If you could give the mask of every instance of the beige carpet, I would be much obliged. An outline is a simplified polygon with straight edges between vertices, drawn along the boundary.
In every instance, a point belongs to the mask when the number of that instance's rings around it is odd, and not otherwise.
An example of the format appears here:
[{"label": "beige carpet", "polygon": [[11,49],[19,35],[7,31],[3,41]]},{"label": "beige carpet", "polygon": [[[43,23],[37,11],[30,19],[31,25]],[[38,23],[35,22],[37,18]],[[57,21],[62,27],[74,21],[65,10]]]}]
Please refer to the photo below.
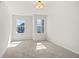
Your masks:
[{"label": "beige carpet", "polygon": [[10,43],[8,48],[3,56],[5,58],[76,58],[77,57],[78,59],[79,56],[79,55],[78,55],[67,50],[52,43],[48,41],[44,41],[38,42],[31,40],[26,40],[24,41],[15,41],[11,43]]}]

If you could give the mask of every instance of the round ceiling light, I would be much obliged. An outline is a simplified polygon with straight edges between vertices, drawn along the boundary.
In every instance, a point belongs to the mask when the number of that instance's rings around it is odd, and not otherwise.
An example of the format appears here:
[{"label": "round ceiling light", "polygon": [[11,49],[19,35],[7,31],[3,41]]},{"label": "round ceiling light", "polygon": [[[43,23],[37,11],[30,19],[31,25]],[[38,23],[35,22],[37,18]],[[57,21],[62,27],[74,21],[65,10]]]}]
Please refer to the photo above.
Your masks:
[{"label": "round ceiling light", "polygon": [[35,6],[36,6],[37,9],[41,9],[44,8],[45,5],[43,1],[37,1]]}]

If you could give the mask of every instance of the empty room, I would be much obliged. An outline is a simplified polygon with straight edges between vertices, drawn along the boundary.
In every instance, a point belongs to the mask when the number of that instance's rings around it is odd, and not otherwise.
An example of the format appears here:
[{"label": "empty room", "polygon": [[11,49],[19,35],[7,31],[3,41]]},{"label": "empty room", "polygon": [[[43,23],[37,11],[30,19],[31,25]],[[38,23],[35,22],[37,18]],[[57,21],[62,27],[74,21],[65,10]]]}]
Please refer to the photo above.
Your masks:
[{"label": "empty room", "polygon": [[57,1],[39,0],[33,0],[29,1],[0,1],[0,57],[3,58],[79,58],[79,1]]}]

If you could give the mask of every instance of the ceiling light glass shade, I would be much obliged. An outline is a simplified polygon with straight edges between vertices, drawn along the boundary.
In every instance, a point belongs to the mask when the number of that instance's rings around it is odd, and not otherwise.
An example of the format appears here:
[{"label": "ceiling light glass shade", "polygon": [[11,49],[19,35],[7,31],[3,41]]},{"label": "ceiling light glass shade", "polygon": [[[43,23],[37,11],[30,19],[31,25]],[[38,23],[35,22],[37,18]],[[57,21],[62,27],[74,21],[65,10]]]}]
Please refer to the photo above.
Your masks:
[{"label": "ceiling light glass shade", "polygon": [[37,9],[41,9],[44,8],[45,4],[41,1],[37,1],[35,6],[36,6]]}]

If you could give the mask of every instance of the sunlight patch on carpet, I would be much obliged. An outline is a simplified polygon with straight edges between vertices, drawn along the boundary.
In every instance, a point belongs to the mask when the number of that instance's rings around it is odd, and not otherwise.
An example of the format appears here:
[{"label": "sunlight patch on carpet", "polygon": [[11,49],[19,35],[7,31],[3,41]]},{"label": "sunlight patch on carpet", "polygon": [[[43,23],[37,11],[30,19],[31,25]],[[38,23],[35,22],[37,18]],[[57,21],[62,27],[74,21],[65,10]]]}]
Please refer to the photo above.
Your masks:
[{"label": "sunlight patch on carpet", "polygon": [[40,42],[38,42],[36,48],[36,50],[47,49],[47,47]]}]

